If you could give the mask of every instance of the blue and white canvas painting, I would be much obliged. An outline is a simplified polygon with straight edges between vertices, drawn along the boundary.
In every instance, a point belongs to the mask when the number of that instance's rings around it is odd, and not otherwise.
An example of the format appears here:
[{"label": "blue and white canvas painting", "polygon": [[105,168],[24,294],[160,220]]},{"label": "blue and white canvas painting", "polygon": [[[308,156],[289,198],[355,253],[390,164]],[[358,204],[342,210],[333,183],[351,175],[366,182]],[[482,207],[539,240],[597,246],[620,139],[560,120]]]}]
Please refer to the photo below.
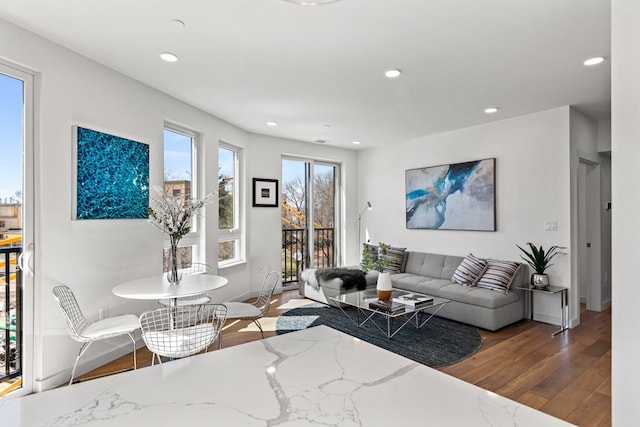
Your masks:
[{"label": "blue and white canvas painting", "polygon": [[147,219],[149,200],[149,146],[143,143],[85,128],[76,126],[74,132],[77,165],[76,172],[76,204],[75,215],[76,219]]},{"label": "blue and white canvas painting", "polygon": [[475,230],[482,231],[495,231],[495,158],[408,170],[405,175],[406,201],[406,228],[411,229]]}]

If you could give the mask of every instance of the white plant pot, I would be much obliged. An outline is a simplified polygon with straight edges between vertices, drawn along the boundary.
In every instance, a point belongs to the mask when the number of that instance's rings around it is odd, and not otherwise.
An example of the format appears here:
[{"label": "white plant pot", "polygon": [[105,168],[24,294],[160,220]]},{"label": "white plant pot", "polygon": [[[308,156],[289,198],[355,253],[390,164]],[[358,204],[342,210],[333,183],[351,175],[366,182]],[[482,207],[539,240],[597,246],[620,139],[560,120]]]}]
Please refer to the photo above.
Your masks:
[{"label": "white plant pot", "polygon": [[378,276],[377,283],[377,294],[379,299],[384,300],[388,300],[391,296],[392,289],[392,285],[389,272],[380,272]]}]

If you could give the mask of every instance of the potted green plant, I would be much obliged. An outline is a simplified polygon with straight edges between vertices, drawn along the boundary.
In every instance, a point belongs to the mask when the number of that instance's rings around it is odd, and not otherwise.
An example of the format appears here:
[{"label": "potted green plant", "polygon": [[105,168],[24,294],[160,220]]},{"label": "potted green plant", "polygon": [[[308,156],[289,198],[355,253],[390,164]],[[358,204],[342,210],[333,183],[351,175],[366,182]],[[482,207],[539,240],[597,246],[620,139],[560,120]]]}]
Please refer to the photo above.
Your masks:
[{"label": "potted green plant", "polygon": [[384,243],[379,243],[377,252],[372,253],[370,245],[364,245],[362,253],[362,266],[365,273],[371,270],[375,270],[379,272],[383,272],[386,267],[390,265],[390,260],[388,256],[388,251],[389,245]]},{"label": "potted green plant", "polygon": [[538,247],[531,242],[527,242],[529,250],[524,249],[522,246],[516,245],[525,255],[520,255],[523,260],[527,262],[527,264],[533,268],[534,272],[531,277],[531,283],[535,288],[543,289],[549,285],[549,281],[548,277],[545,273],[548,268],[554,264],[549,263],[561,250],[566,248],[554,245],[545,251],[542,246]]},{"label": "potted green plant", "polygon": [[363,260],[362,264],[364,273],[372,270],[376,270],[379,272],[377,280],[377,294],[379,299],[383,300],[387,300],[391,297],[392,289],[391,291],[392,286],[389,272],[384,272],[385,268],[391,264],[391,260],[388,255],[389,245],[380,242],[378,246],[378,252],[374,254],[371,251],[369,246],[365,245],[363,249]]}]

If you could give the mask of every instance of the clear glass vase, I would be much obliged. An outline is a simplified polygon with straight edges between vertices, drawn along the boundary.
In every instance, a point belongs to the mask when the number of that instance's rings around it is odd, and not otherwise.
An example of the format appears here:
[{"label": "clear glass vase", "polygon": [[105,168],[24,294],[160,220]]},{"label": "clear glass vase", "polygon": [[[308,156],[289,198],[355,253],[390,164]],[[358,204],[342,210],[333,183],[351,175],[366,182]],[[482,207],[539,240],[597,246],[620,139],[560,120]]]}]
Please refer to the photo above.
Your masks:
[{"label": "clear glass vase", "polygon": [[168,267],[166,275],[168,282],[174,285],[179,285],[182,278],[181,265],[177,243],[176,244],[172,244],[169,250]]}]

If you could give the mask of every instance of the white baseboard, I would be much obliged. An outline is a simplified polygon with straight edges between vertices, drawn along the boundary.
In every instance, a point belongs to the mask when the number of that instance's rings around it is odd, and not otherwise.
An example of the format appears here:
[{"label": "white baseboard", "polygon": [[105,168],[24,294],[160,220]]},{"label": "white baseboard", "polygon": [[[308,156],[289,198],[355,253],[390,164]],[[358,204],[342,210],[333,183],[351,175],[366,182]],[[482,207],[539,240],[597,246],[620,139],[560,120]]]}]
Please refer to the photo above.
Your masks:
[{"label": "white baseboard", "polygon": [[[75,376],[76,378],[90,371],[106,364],[120,357],[132,352],[131,340],[130,342],[114,348],[108,351],[93,355],[84,355],[79,361]],[[40,392],[56,388],[62,385],[68,384],[75,359],[75,356],[70,362],[70,366],[66,369],[43,379],[38,379],[34,380],[33,387],[33,392]],[[144,347],[144,343],[141,338],[136,337],[136,349]],[[133,369],[133,359],[131,365]]]}]

